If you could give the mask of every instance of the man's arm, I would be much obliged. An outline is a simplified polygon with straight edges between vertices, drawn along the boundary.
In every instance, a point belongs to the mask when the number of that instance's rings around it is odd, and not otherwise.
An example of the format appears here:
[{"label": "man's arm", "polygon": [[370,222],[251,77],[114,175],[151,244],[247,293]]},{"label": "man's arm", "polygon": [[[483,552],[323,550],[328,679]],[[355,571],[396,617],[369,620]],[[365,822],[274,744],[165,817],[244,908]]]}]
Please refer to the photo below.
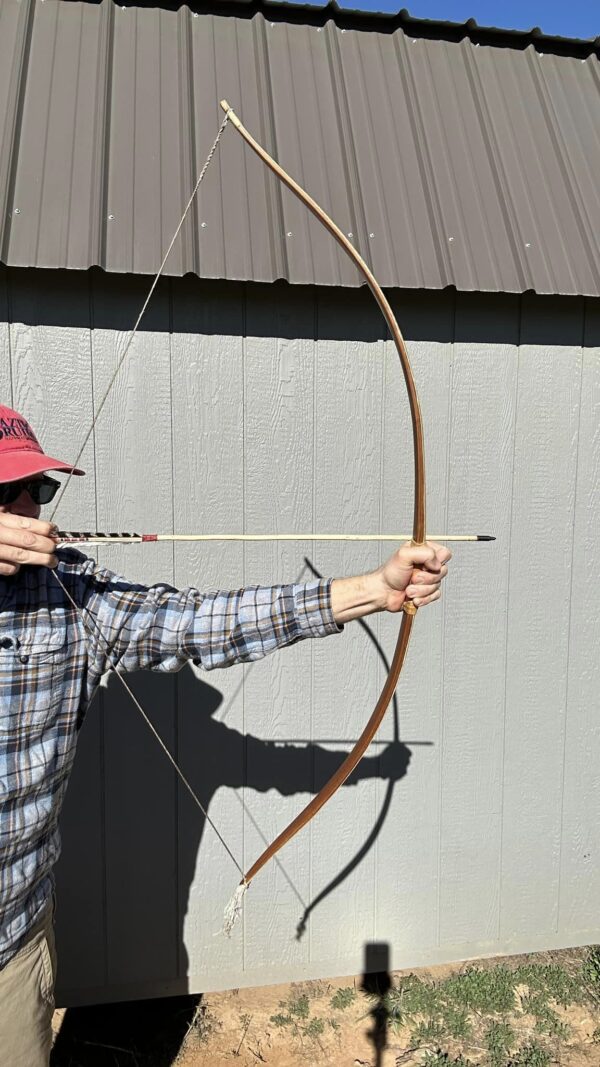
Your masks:
[{"label": "man's arm", "polygon": [[399,611],[407,596],[412,596],[418,605],[437,600],[450,554],[446,547],[431,545],[402,547],[376,572],[356,578],[317,581],[265,587],[247,586],[238,590],[205,592],[192,588],[178,590],[163,584],[147,588],[110,573],[75,551],[61,550],[63,579],[70,573],[83,583],[77,599],[96,622],[92,635],[97,670],[111,666],[127,672],[143,669],[174,671],[189,659],[208,670],[261,659],[269,653],[305,639],[321,637],[340,632],[344,622],[378,610]]}]

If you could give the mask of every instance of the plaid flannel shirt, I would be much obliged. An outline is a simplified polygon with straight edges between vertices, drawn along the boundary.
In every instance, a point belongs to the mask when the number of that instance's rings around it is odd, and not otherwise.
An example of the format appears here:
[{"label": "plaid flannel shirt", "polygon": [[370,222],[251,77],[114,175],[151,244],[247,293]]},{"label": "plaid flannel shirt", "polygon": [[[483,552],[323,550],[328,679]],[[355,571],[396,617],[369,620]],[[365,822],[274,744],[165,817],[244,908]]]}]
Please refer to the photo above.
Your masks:
[{"label": "plaid flannel shirt", "polygon": [[53,868],[60,851],[58,819],[75,753],[78,728],[104,673],[111,667],[122,673],[144,669],[166,672],[179,670],[188,659],[207,670],[260,659],[272,651],[309,637],[321,637],[341,630],[332,617],[330,580],[206,593],[190,588],[179,591],[163,583],[148,588],[113,574],[73,549],[59,550],[59,576],[85,617],[74,609],[48,569],[24,566],[13,578],[0,578],[0,968],[16,954],[53,894]]}]

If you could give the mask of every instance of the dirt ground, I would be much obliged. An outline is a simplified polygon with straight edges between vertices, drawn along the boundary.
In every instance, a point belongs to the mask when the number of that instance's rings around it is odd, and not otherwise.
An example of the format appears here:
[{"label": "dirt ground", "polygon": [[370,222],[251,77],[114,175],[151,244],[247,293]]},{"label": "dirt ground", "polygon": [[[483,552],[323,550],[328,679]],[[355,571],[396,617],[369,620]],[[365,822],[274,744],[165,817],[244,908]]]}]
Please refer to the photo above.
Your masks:
[{"label": "dirt ground", "polygon": [[[160,1031],[147,1043],[125,1029],[103,1029],[110,1005],[99,1009],[79,1009],[79,1028],[71,1029],[71,1040],[57,1041],[52,1060],[53,1067],[170,1067],[260,1067],[261,1063],[273,1067],[421,1067],[441,1046],[434,1040],[412,1047],[410,1025],[395,1029],[387,1024],[385,1001],[363,993],[361,977],[228,991],[194,998],[172,998],[167,1001],[144,1002],[143,1009],[152,1013],[152,1024]],[[600,997],[587,1004],[551,1005],[556,1013],[570,1028],[569,1036],[545,1035],[542,1043],[549,1058],[513,1060],[500,1057],[498,1067],[559,1065],[563,1067],[600,1067]],[[436,983],[473,967],[486,970],[502,965],[512,970],[525,964],[558,964],[572,974],[580,967],[585,949],[475,961],[417,971],[395,972],[390,976],[395,986],[408,973]],[[460,1053],[471,1066],[490,1063],[483,1044],[486,1020],[482,1016],[479,1031],[477,1023],[469,1041],[444,1040],[434,1064],[453,1064]],[[517,1010],[509,1018],[520,1045],[538,1040],[535,1017]],[[122,1023],[131,1015],[132,1005],[115,1005]],[[55,1031],[59,1033],[65,1012],[55,1014]],[[166,1004],[172,1006],[174,1023],[167,1012],[162,1022],[160,1014]],[[171,1041],[167,1029],[176,1024],[177,1036]],[[85,1013],[96,1021],[85,1029]]]},{"label": "dirt ground", "polygon": [[[233,1067],[253,1067],[264,1062],[271,1067],[396,1067],[417,1067],[423,1063],[426,1046],[411,1051],[410,1027],[387,1033],[385,1049],[381,1050],[379,1060],[374,1046],[372,1004],[361,992],[362,978],[357,977],[211,994],[203,999],[204,1020],[192,1031],[177,1063],[177,1067]],[[572,1027],[573,1037],[555,1046],[553,1062],[565,1067],[600,1067],[600,1045],[592,1042],[592,1036],[600,1021],[600,1012],[594,1014],[579,1006],[556,1009],[561,1018]],[[391,977],[396,982],[402,975],[412,973],[437,982],[467,967],[492,968],[498,963],[520,965],[526,960],[533,963],[567,962],[570,953],[558,952],[505,958],[501,960],[481,960],[411,972],[394,972]],[[271,1021],[292,1002],[303,996],[309,997],[310,1017],[325,1020],[324,1032],[306,1035],[300,1025],[295,1034],[290,1026],[278,1026]],[[461,1053],[476,1063],[483,1049],[457,1042],[445,1042],[444,1046],[453,1058]],[[330,1006],[333,998],[340,988],[359,993],[346,1009],[335,1010]],[[533,1037],[535,1021],[531,1016],[524,1016],[517,1027],[521,1042]],[[428,1047],[434,1052],[435,1042]]]}]

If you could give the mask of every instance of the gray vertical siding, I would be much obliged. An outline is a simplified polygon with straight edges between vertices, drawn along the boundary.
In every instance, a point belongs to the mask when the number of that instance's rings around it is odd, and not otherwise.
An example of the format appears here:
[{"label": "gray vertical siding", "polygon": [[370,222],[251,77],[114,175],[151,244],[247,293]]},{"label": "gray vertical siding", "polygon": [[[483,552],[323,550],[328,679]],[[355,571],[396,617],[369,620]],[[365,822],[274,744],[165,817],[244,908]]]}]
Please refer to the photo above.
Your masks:
[{"label": "gray vertical siding", "polygon": [[[410,345],[426,425],[430,530],[494,532],[495,544],[457,546],[443,603],[420,614],[396,702],[362,771],[251,885],[243,922],[230,941],[213,937],[239,875],[177,779],[147,728],[112,678],[87,715],[63,819],[64,849],[58,872],[59,1000],[68,1004],[240,986],[357,972],[368,940],[389,941],[393,968],[598,941],[600,781],[597,542],[600,453],[600,303],[581,299],[401,292],[393,300]],[[86,479],[73,481],[60,511],[61,526],[188,532],[373,531],[411,527],[412,463],[408,413],[396,355],[367,294],[298,287],[203,283],[189,276],[161,286],[85,452]],[[301,644],[258,664],[208,674],[186,668],[176,676],[135,675],[131,684],[237,857],[246,866],[303,805],[365,723],[386,672],[369,636],[355,623],[341,637]],[[142,278],[4,269],[0,274],[0,383],[3,399],[23,411],[55,454],[75,455],[105,389],[148,286]],[[306,556],[323,575],[340,575],[374,568],[387,550],[375,544],[113,546],[98,553],[102,563],[132,578],[211,588],[307,578]],[[397,729],[411,756],[405,774],[389,788],[385,752]],[[384,654],[391,656],[398,620],[376,616],[367,621]],[[296,927],[308,907],[305,933],[297,940]]]}]

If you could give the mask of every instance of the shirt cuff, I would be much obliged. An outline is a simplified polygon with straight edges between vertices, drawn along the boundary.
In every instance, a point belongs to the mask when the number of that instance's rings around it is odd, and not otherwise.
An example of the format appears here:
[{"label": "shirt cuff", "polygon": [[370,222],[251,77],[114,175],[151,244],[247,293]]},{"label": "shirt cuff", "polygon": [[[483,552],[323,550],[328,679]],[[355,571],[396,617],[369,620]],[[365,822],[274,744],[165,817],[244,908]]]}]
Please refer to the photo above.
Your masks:
[{"label": "shirt cuff", "polygon": [[335,621],[332,608],[331,587],[333,578],[316,580],[306,583],[292,585],[292,592],[296,622],[301,633],[302,637],[321,637],[343,632],[344,627]]}]

